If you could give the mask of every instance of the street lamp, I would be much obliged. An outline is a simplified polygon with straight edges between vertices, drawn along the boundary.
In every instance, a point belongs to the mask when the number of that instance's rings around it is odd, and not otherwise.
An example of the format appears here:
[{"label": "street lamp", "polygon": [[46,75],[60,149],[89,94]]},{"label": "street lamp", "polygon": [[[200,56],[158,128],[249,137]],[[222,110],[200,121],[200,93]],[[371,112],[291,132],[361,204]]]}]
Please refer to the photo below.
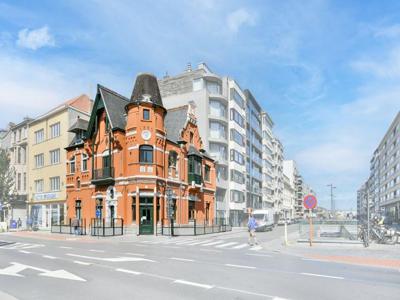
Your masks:
[{"label": "street lamp", "polygon": [[334,184],[329,184],[326,186],[330,187],[330,191],[331,207],[331,211],[333,215],[335,212],[335,203],[333,194],[333,190],[337,188],[334,186],[332,185]]}]

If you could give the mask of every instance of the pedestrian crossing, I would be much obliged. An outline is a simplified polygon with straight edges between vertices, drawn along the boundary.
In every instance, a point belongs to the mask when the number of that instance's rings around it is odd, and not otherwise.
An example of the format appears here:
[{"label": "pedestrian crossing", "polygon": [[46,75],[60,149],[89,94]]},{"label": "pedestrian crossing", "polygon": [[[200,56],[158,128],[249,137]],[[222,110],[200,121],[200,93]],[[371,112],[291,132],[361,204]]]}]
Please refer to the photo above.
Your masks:
[{"label": "pedestrian crossing", "polygon": [[243,241],[231,241],[224,239],[205,239],[201,240],[197,239],[159,239],[155,240],[148,240],[140,241],[141,244],[154,245],[173,245],[181,247],[206,247],[224,250],[243,250],[258,251],[263,249],[262,246],[256,245],[257,246],[252,246],[247,243],[243,243]]},{"label": "pedestrian crossing", "polygon": [[16,250],[31,249],[43,247],[45,246],[42,244],[23,243],[17,242],[8,242],[0,241],[0,249]]}]

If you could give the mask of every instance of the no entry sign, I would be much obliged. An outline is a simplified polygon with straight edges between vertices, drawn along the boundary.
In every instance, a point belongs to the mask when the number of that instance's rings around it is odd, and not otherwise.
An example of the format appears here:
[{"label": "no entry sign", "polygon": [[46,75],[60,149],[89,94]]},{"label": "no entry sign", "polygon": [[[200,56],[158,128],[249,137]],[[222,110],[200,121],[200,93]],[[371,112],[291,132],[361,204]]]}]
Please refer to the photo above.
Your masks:
[{"label": "no entry sign", "polygon": [[307,194],[304,198],[303,204],[306,209],[312,209],[316,207],[317,205],[317,200],[315,196],[310,194],[308,196]]}]

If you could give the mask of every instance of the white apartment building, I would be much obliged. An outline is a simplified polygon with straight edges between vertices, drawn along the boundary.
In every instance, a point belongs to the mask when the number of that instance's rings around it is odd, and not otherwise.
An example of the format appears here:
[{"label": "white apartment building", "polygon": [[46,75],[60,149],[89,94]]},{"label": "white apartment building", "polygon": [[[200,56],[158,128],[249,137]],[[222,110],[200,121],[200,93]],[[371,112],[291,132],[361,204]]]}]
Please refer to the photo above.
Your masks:
[{"label": "white apartment building", "polygon": [[385,214],[389,221],[400,223],[400,113],[399,111],[391,124],[376,150],[374,152],[370,164],[370,175],[365,188],[360,190],[366,190],[367,196],[370,200],[370,205],[371,213],[381,213]]},{"label": "white apartment building", "polygon": [[216,214],[217,218],[229,218],[233,225],[238,226],[247,222],[247,215],[248,209],[260,208],[268,204],[263,204],[263,162],[262,109],[250,91],[242,89],[234,79],[217,75],[210,70],[203,62],[193,71],[190,65],[184,73],[172,77],[167,76],[158,81],[164,105],[167,109],[181,105],[185,105],[192,100],[196,106],[196,113],[200,132],[206,149],[217,161],[217,167]]},{"label": "white apartment building", "polygon": [[296,206],[297,192],[296,187],[298,172],[296,164],[294,160],[284,160],[283,163],[284,187],[283,195],[284,201],[284,207],[287,214],[286,218],[294,219],[296,216]]},{"label": "white apartment building", "polygon": [[28,177],[27,158],[28,160],[28,142],[27,142],[29,123],[32,119],[28,118],[24,118],[24,120],[18,124],[9,123],[9,128],[5,131],[3,131],[2,147],[8,151],[10,159],[10,167],[14,169],[14,185],[11,192],[12,194],[12,199],[4,208],[4,212],[8,221],[13,220],[17,221],[20,218],[22,222],[22,226],[25,227],[27,215],[27,209],[26,207],[28,191],[27,187]]},{"label": "white apartment building", "polygon": [[284,188],[283,173],[283,147],[279,139],[275,137],[272,144],[273,146],[272,160],[273,170],[273,199],[274,203],[275,219],[278,219],[282,209],[283,203],[283,192]]},{"label": "white apartment building", "polygon": [[262,170],[263,176],[263,197],[263,208],[272,208],[274,205],[274,173],[273,160],[274,148],[273,144],[274,138],[272,130],[274,124],[270,116],[266,112],[262,112],[262,129],[263,143],[262,141],[263,149],[262,154],[263,162],[263,166]]}]

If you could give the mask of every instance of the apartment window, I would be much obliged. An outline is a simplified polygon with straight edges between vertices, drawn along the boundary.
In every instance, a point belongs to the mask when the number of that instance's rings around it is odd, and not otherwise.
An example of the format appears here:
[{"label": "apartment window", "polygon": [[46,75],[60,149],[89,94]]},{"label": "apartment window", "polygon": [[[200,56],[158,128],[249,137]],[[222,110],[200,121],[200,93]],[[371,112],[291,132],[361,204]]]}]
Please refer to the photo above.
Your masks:
[{"label": "apartment window", "polygon": [[231,149],[230,152],[230,160],[233,161],[234,161],[241,165],[244,165],[244,156],[240,153],[237,151],[233,149]]},{"label": "apartment window", "polygon": [[26,173],[23,173],[23,191],[26,191],[26,186],[27,180]]},{"label": "apartment window", "polygon": [[150,110],[148,109],[143,109],[143,120],[150,120]]},{"label": "apartment window", "polygon": [[60,163],[60,149],[57,149],[50,151],[50,163],[51,165]]},{"label": "apartment window", "polygon": [[84,153],[82,155],[82,170],[83,172],[88,170],[88,155]]},{"label": "apartment window", "polygon": [[223,161],[221,160],[227,160],[227,149],[225,145],[217,143],[210,143],[209,147],[210,151],[210,154],[217,160]]},{"label": "apartment window", "polygon": [[231,195],[231,199],[230,200],[236,203],[243,203],[245,201],[245,197],[243,192],[236,190],[232,190],[230,191]]},{"label": "apartment window", "polygon": [[243,135],[242,135],[235,129],[231,129],[230,132],[231,135],[230,140],[235,141],[238,145],[243,146],[245,145],[244,139]]},{"label": "apartment window", "polygon": [[21,133],[22,131],[20,128],[18,131],[18,141],[22,140],[21,139],[21,135],[22,137]]},{"label": "apartment window", "polygon": [[218,122],[210,122],[210,137],[220,139],[226,139],[226,126]]},{"label": "apartment window", "polygon": [[71,175],[73,173],[75,173],[75,168],[76,164],[75,157],[74,155],[70,160],[69,162],[70,166],[70,171]]},{"label": "apartment window", "polygon": [[18,173],[17,176],[17,190],[20,191],[21,189],[21,173]]},{"label": "apartment window", "polygon": [[206,165],[205,164],[204,171],[204,180],[209,182],[210,180],[210,175],[211,171],[210,166]]},{"label": "apartment window", "polygon": [[218,117],[226,117],[226,106],[219,101],[214,100],[210,100],[210,108],[209,106],[210,111],[210,115]]},{"label": "apartment window", "polygon": [[60,136],[60,123],[58,123],[60,122],[56,123],[50,126],[50,138],[54,138]]},{"label": "apartment window", "polygon": [[35,192],[38,193],[44,192],[43,191],[43,179],[39,179],[41,180],[36,180],[34,181],[35,185]]},{"label": "apartment window", "polygon": [[21,149],[19,146],[17,152],[18,153],[17,156],[17,163],[20,164],[21,164]]},{"label": "apartment window", "polygon": [[222,89],[220,84],[217,82],[211,81],[207,81],[206,85],[207,87],[207,91],[211,94],[220,94],[222,93]]},{"label": "apartment window", "polygon": [[141,145],[139,148],[139,162],[142,163],[153,163],[153,147],[148,145]]},{"label": "apartment window", "polygon": [[216,168],[217,176],[217,180],[227,180],[227,168],[224,166],[218,165]]},{"label": "apartment window", "polygon": [[244,105],[245,101],[243,99],[235,89],[231,89],[231,99],[235,101],[239,106],[240,107],[243,109],[244,109]]},{"label": "apartment window", "polygon": [[58,177],[51,177],[50,180],[50,190],[53,191],[59,191],[60,189],[60,177],[56,176]]},{"label": "apartment window", "polygon": [[236,122],[240,127],[244,128],[244,119],[241,114],[240,114],[233,108],[231,108],[230,113],[230,120],[232,120]]},{"label": "apartment window", "polygon": [[231,170],[231,181],[235,182],[239,184],[244,184],[245,182],[245,178],[243,174],[243,173],[240,172],[236,170]]},{"label": "apartment window", "polygon": [[194,79],[193,82],[193,91],[198,91],[202,89],[203,87],[203,79],[201,78],[197,78],[199,79]]},{"label": "apartment window", "polygon": [[44,130],[42,129],[35,132],[35,143],[39,143],[44,141]]},{"label": "apartment window", "polygon": [[177,153],[174,151],[170,151],[168,158],[168,172],[169,176],[174,176],[173,171],[175,171],[175,174],[176,178],[178,174],[177,171]]},{"label": "apartment window", "polygon": [[43,167],[44,165],[44,154],[42,153],[43,154],[39,154],[34,156],[35,160],[35,167],[38,168]]}]

